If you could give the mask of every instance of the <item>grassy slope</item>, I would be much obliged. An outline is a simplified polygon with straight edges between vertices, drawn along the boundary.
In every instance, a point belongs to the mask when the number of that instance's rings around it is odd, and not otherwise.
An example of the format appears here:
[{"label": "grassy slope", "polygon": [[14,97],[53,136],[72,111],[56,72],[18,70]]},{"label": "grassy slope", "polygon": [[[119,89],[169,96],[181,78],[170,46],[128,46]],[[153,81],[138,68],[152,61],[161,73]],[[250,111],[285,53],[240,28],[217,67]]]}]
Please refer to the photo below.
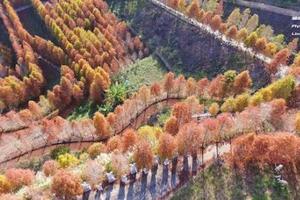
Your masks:
[{"label": "grassy slope", "polygon": [[[162,68],[159,62],[153,57],[149,56],[141,60],[136,61],[135,63],[129,66],[121,72],[115,77],[113,77],[113,84],[125,84],[127,89],[126,96],[129,96],[143,85],[149,85],[154,82],[161,81],[163,78],[165,72]],[[72,120],[92,117],[95,112],[98,111],[98,106],[91,103],[87,101],[83,103],[74,110],[68,117],[69,120]]]},{"label": "grassy slope", "polygon": [[239,173],[232,170],[227,167],[219,167],[216,165],[212,165],[207,169],[192,180],[184,187],[174,194],[172,198],[174,200],[207,199],[211,200],[216,199],[224,200],[222,199],[244,200],[242,199],[265,200],[271,199],[278,200],[293,199],[294,194],[290,189],[290,187],[285,187],[280,185],[273,177],[273,173],[267,170],[262,172],[256,168],[253,168],[247,172],[247,175],[242,175]]},{"label": "grassy slope", "polygon": [[133,64],[126,68],[115,77],[113,78],[113,82],[125,83],[128,87],[131,93],[132,92],[136,91],[143,85],[150,85],[154,82],[158,82],[162,80],[165,72],[162,68],[160,64],[152,55],[141,60],[139,60]]}]

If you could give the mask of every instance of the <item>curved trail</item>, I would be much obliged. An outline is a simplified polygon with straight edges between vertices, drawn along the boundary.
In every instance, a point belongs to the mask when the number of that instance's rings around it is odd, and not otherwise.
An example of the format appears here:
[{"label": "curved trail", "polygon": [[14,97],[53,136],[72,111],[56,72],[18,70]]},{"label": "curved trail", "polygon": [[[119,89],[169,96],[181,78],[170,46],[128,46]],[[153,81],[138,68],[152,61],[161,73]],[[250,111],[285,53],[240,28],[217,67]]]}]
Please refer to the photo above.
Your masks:
[{"label": "curved trail", "polygon": [[[18,162],[24,160],[28,160],[29,158],[40,157],[46,153],[48,153],[54,148],[61,145],[68,146],[73,150],[78,150],[89,145],[94,142],[99,141],[105,141],[105,139],[100,139],[95,133],[92,120],[85,120],[77,122],[78,124],[61,119],[58,120],[63,120],[57,124],[54,131],[61,131],[65,133],[62,137],[59,136],[53,139],[47,133],[48,129],[43,131],[43,123],[38,126],[29,127],[28,129],[22,130],[12,133],[2,135],[0,142],[0,151],[4,152],[0,156],[0,168],[4,168],[14,166]],[[146,123],[149,118],[154,114],[161,111],[164,107],[173,105],[182,98],[163,98],[148,105],[144,108],[135,116],[128,120],[125,126],[123,126],[121,130],[114,134],[120,134],[129,128],[137,128]],[[17,139],[12,142],[5,142],[10,138]],[[11,143],[15,143],[14,147]],[[26,138],[25,141],[22,137]],[[26,133],[26,136],[22,135]],[[30,144],[27,142],[33,142]]]}]

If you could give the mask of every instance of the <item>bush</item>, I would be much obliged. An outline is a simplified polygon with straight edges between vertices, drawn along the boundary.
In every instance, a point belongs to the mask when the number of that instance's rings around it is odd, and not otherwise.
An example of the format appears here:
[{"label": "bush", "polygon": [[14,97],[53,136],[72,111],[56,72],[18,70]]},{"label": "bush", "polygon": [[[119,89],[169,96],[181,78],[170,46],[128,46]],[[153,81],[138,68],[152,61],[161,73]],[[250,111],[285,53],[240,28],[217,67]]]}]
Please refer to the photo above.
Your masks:
[{"label": "bush", "polygon": [[119,135],[115,135],[117,136],[114,136],[108,140],[107,144],[107,148],[108,152],[111,152],[115,150],[121,150],[122,148],[122,141],[120,136]]},{"label": "bush", "polygon": [[69,172],[63,170],[59,170],[54,176],[52,181],[51,190],[57,197],[62,197],[65,199],[71,199],[77,195],[81,195],[83,191],[82,187],[81,186],[81,179],[77,176],[74,175]]},{"label": "bush", "polygon": [[153,158],[154,158],[150,143],[148,142],[144,139],[141,139],[136,146],[134,153],[133,158],[139,169],[145,169],[143,168],[150,169],[151,169],[153,162]]},{"label": "bush", "polygon": [[60,166],[60,167],[65,168],[72,166],[74,166],[78,164],[79,162],[79,161],[74,155],[67,153],[66,154],[60,155],[59,155],[58,159],[57,159]]},{"label": "bush", "polygon": [[123,154],[118,152],[114,152],[111,156],[111,165],[113,174],[118,178],[121,178],[121,176],[128,174],[129,170],[129,163],[127,157]]},{"label": "bush", "polygon": [[38,159],[40,158],[35,158],[37,159],[28,160],[21,162],[18,164],[18,168],[26,169],[30,169],[36,172],[40,170],[42,165],[42,160]]},{"label": "bush", "polygon": [[164,160],[167,159],[172,159],[175,154],[176,150],[176,143],[175,138],[171,135],[167,133],[163,134],[162,134],[159,139],[158,150],[158,154],[160,158]]},{"label": "bush", "polygon": [[158,144],[158,140],[161,134],[163,133],[161,128],[159,127],[154,127],[146,125],[146,126],[139,128],[138,133],[139,136],[147,141],[148,141],[151,146],[153,152],[156,152]]},{"label": "bush", "polygon": [[13,190],[17,190],[21,187],[25,185],[27,186],[32,184],[34,177],[34,172],[28,169],[20,169],[10,168],[12,169],[8,169],[5,174],[6,177],[11,184],[11,186]]},{"label": "bush", "polygon": [[104,180],[104,169],[103,165],[95,160],[88,160],[83,168],[82,175],[82,179],[86,181],[88,183],[93,187],[95,187],[99,184]]},{"label": "bush", "polygon": [[65,146],[59,146],[52,150],[50,155],[53,160],[55,160],[61,155],[68,153],[70,153],[70,148]]},{"label": "bush", "polygon": [[123,150],[124,152],[130,150],[137,142],[138,141],[137,134],[133,129],[128,129],[128,131],[127,129],[123,135],[122,134],[122,138]]},{"label": "bush", "polygon": [[106,146],[102,143],[95,143],[90,146],[89,147],[87,151],[91,158],[93,159],[97,157],[100,153],[105,153],[107,150]]},{"label": "bush", "polygon": [[128,96],[128,89],[126,84],[122,83],[119,84],[117,81],[115,84],[112,84],[105,94],[105,103],[98,108],[100,111],[106,115],[110,112],[112,112],[116,107],[117,106],[123,103],[124,101]]},{"label": "bush", "polygon": [[8,193],[11,189],[11,185],[7,178],[5,177],[7,176],[1,175],[0,176],[0,194],[4,193]]},{"label": "bush", "polygon": [[164,126],[166,122],[171,115],[171,109],[169,108],[164,108],[164,110],[159,114],[158,119],[158,123],[160,126]]},{"label": "bush", "polygon": [[50,161],[46,161],[43,166],[43,171],[46,176],[53,176],[56,172],[59,166],[57,162],[58,161],[52,160],[48,160]]}]

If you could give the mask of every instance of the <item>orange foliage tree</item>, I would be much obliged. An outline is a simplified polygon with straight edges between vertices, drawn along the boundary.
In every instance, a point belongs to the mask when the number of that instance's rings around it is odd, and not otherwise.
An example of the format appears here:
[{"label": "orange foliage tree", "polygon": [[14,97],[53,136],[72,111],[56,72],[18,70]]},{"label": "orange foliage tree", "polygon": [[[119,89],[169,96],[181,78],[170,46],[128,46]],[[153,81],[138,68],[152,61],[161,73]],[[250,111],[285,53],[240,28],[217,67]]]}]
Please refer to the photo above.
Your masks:
[{"label": "orange foliage tree", "polygon": [[174,105],[172,110],[172,114],[177,120],[178,126],[180,127],[184,124],[190,122],[192,118],[192,114],[190,108],[187,103],[183,102],[179,102]]},{"label": "orange foliage tree", "polygon": [[71,173],[64,170],[59,170],[54,176],[52,181],[51,190],[57,197],[62,197],[65,199],[71,199],[78,195],[81,195],[83,191],[81,184],[81,180],[78,176],[74,175]]},{"label": "orange foliage tree", "polygon": [[112,137],[108,140],[107,145],[107,149],[110,153],[111,152],[115,150],[122,150],[122,146],[123,144],[121,138],[121,136],[117,135]]},{"label": "orange foliage tree", "polygon": [[104,115],[99,112],[96,112],[93,119],[95,128],[96,128],[96,133],[102,138],[106,138],[110,136],[111,134],[111,128],[109,123],[104,116]]},{"label": "orange foliage tree", "polygon": [[23,186],[27,186],[32,184],[34,179],[34,172],[28,169],[20,169],[10,168],[12,169],[8,169],[5,174],[6,177],[9,181],[13,190],[16,190]]},{"label": "orange foliage tree", "polygon": [[122,136],[123,151],[127,151],[133,148],[135,144],[136,144],[138,140],[137,134],[133,129],[129,129],[125,131]]},{"label": "orange foliage tree", "polygon": [[236,166],[242,170],[244,170],[251,165],[255,164],[254,163],[260,167],[264,167],[266,164],[271,165],[282,164],[288,166],[295,165],[299,170],[299,163],[300,159],[297,156],[299,152],[299,146],[300,138],[288,133],[277,133],[275,134],[262,134],[258,135],[252,134],[245,135],[238,138],[233,142],[232,147],[231,155],[229,160],[232,165]]},{"label": "orange foliage tree", "polygon": [[247,88],[248,89],[252,84],[252,80],[251,77],[249,73],[249,71],[244,71],[242,72],[235,77],[233,85],[235,93],[235,94],[239,94],[245,92]]},{"label": "orange foliage tree", "polygon": [[166,122],[164,126],[164,128],[165,132],[166,132],[172,135],[176,135],[179,129],[178,122],[177,123],[177,118],[173,116],[171,116]]},{"label": "orange foliage tree", "polygon": [[196,157],[198,152],[199,152],[202,147],[203,142],[204,138],[204,129],[200,126],[193,122],[184,125],[180,128],[179,132],[176,137],[178,152],[181,155],[185,156],[189,154],[190,154],[194,157]]},{"label": "orange foliage tree", "polygon": [[290,55],[290,51],[286,48],[281,50],[277,53],[276,53],[270,64],[267,65],[267,68],[270,73],[276,73],[278,69],[280,66],[281,65],[286,65],[289,57]]},{"label": "orange foliage tree", "polygon": [[176,150],[176,143],[175,138],[171,135],[167,133],[165,133],[160,135],[158,147],[158,154],[159,156],[162,160],[169,159],[169,160],[172,159],[175,154]]},{"label": "orange foliage tree", "polygon": [[141,139],[136,145],[136,146],[133,157],[135,162],[136,162],[138,168],[141,169],[151,169],[153,163],[153,159],[154,157],[153,152],[152,152],[150,143],[145,140],[146,139]]}]

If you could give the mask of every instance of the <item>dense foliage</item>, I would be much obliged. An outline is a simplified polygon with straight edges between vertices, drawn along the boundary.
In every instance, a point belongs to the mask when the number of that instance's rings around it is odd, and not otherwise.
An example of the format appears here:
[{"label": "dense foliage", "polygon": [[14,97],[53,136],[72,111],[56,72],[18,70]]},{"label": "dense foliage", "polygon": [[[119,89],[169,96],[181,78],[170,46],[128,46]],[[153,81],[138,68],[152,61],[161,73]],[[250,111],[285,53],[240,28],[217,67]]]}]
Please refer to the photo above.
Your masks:
[{"label": "dense foliage", "polygon": [[[165,170],[172,165],[175,174],[191,156],[196,162],[201,153],[201,163],[206,164],[205,153],[213,154],[219,166],[225,158],[233,169],[239,169],[244,172],[255,163],[262,171],[267,166],[283,164],[291,169],[291,172],[297,174],[300,167],[299,137],[295,135],[300,133],[300,116],[297,108],[300,100],[299,76],[300,72],[300,55],[296,53],[298,41],[294,40],[287,45],[283,35],[274,35],[272,27],[259,24],[259,16],[251,13],[249,9],[235,9],[226,20],[221,19],[224,11],[223,1],[171,0],[166,1],[168,6],[196,20],[207,31],[251,53],[265,62],[266,72],[270,77],[270,83],[261,89],[252,88],[252,79],[249,71],[239,71],[229,70],[211,79],[205,78],[198,80],[171,72],[165,73],[154,57],[148,57],[149,51],[139,37],[132,34],[125,22],[119,21],[103,0],[67,0],[51,1],[31,0],[33,7],[56,39],[57,44],[31,34],[24,28],[13,6],[13,1],[4,0],[0,4],[0,16],[9,35],[12,49],[0,44],[0,110],[6,111],[23,106],[27,107],[18,111],[12,111],[0,116],[0,126],[1,138],[0,148],[3,152],[0,158],[5,162],[47,147],[64,144],[71,146],[55,147],[43,161],[35,165],[22,166],[5,170],[0,175],[0,199],[20,198],[33,199],[72,199],[84,192],[84,187],[87,183],[93,189],[97,189],[106,182],[120,181],[125,184],[130,175],[141,172],[145,175],[156,166],[163,164]],[[60,82],[47,92],[43,90],[45,78],[40,66],[40,58],[60,66]],[[90,147],[74,153],[72,143],[80,145],[85,142],[91,143]],[[13,68],[9,68],[13,63],[11,50],[15,52],[17,65]],[[150,123],[154,117],[159,123]],[[72,112],[68,120],[63,118]],[[199,163],[195,162],[197,171]],[[227,151],[227,156],[221,157]]]}]

